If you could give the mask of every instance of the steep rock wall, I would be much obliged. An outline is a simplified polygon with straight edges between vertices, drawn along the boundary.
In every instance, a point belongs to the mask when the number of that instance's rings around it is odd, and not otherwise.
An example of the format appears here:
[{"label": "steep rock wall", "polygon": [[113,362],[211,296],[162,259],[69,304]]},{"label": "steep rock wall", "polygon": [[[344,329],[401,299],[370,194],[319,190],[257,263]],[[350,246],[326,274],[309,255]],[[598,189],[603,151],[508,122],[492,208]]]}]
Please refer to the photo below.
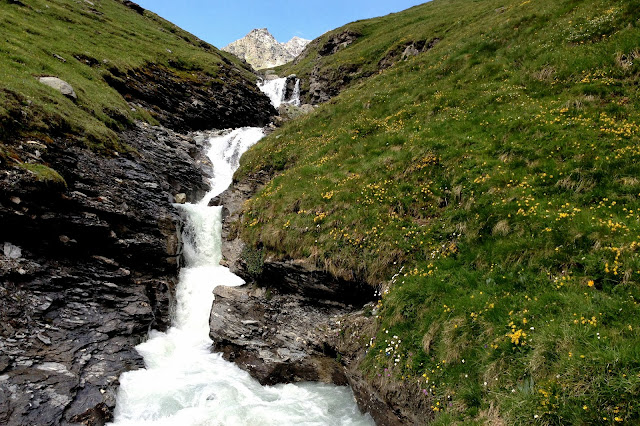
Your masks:
[{"label": "steep rock wall", "polygon": [[77,423],[102,424],[111,418],[120,373],[143,366],[134,348],[146,335],[150,327],[163,330],[168,324],[180,252],[179,212],[172,204],[174,194],[186,193],[190,199],[198,198],[208,187],[203,175],[207,172],[208,162],[198,154],[204,150],[193,139],[162,128],[140,124],[120,136],[133,148],[132,152],[107,155],[73,145],[68,147],[62,138],[47,144],[31,141],[16,147],[24,158],[34,156],[57,171],[64,181],[43,179],[41,169],[13,168],[0,172],[0,241],[4,248],[0,255],[0,362],[0,423],[8,425]]}]

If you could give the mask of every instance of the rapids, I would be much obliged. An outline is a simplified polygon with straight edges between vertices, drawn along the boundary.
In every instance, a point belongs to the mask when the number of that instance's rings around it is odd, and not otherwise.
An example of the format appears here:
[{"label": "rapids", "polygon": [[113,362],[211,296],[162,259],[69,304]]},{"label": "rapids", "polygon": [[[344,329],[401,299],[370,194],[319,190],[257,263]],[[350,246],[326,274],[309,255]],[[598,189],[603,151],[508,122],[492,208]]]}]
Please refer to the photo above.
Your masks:
[{"label": "rapids", "polygon": [[211,353],[212,342],[209,337],[209,315],[214,298],[213,290],[217,285],[238,286],[244,281],[219,264],[221,257],[221,207],[208,207],[209,200],[223,191],[229,186],[240,157],[248,148],[264,136],[261,128],[242,128],[223,136],[211,138],[208,155],[213,164],[214,174],[211,184],[211,189],[199,203],[181,205],[187,225],[184,234],[186,267],[181,270],[177,292],[176,309],[171,328],[165,333],[152,330],[148,340],[135,348],[144,357],[145,369],[127,372],[121,375],[113,426],[132,425],[261,425],[374,425],[371,416],[360,414],[350,388],[330,385],[310,383],[263,386],[234,364],[224,360],[220,354]]}]

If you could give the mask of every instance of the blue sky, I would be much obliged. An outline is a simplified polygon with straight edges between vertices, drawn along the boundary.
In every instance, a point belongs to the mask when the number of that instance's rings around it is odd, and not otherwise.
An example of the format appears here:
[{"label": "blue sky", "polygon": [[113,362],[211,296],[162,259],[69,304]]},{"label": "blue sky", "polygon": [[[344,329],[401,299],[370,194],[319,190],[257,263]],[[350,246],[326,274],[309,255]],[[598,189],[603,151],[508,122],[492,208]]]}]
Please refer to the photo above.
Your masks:
[{"label": "blue sky", "polygon": [[313,39],[330,30],[356,20],[370,18],[400,11],[425,2],[426,0],[331,0],[314,1],[310,0],[252,0],[134,0],[143,7],[152,11],[202,39],[218,47],[222,47],[235,40],[241,38],[254,28],[268,28],[278,41],[285,42],[295,36]]}]

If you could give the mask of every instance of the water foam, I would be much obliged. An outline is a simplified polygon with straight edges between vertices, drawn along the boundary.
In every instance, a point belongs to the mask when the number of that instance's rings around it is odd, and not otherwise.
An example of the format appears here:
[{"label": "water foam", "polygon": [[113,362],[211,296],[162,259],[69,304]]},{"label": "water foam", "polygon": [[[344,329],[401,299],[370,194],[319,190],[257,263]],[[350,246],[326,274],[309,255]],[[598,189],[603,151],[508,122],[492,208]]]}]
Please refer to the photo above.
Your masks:
[{"label": "water foam", "polygon": [[290,99],[286,100],[286,87],[288,78],[277,78],[279,79],[266,80],[258,84],[259,89],[269,97],[273,106],[277,109],[281,104],[289,104],[297,106],[301,105],[300,96],[300,80],[296,79],[294,90]]}]

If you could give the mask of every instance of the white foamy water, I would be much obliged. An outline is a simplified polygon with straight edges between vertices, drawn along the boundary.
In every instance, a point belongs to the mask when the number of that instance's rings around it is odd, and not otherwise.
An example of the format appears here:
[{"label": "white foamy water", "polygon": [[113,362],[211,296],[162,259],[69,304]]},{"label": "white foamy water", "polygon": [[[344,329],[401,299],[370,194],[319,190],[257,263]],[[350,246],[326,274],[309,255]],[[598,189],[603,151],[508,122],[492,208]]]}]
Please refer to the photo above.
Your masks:
[{"label": "white foamy water", "polygon": [[121,375],[113,425],[158,425],[175,426],[208,425],[212,426],[287,425],[374,425],[371,417],[360,414],[350,388],[314,383],[262,386],[245,372],[216,354],[210,352],[212,342],[209,337],[209,316],[214,297],[213,290],[218,285],[233,286],[242,285],[244,281],[219,264],[221,257],[221,207],[208,207],[208,201],[228,187],[241,155],[264,135],[259,128],[237,129],[228,135],[212,138],[208,154],[214,166],[212,189],[198,204],[183,204],[187,224],[185,232],[185,258],[187,266],[181,270],[177,292],[177,302],[173,326],[165,333],[151,331],[148,341],[137,346],[138,352],[144,357],[145,369],[125,373]]},{"label": "white foamy water", "polygon": [[287,78],[277,78],[279,79],[267,80],[258,84],[259,89],[269,97],[273,106],[277,108],[283,103],[295,105],[296,106],[300,106],[300,80],[296,79],[294,91],[290,99],[286,100],[286,86]]}]

